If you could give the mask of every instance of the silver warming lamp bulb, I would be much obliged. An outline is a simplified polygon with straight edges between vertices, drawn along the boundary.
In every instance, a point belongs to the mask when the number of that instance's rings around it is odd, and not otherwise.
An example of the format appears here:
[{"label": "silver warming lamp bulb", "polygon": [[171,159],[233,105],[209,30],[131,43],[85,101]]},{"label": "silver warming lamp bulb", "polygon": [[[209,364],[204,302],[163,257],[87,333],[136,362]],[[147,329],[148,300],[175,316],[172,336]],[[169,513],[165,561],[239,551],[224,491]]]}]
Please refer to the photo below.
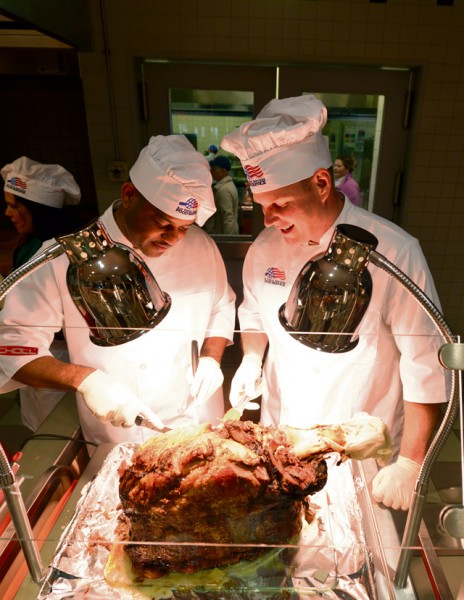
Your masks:
[{"label": "silver warming lamp bulb", "polygon": [[372,278],[367,268],[370,253],[377,247],[378,239],[367,231],[352,225],[343,224],[337,226],[326,253],[318,259],[308,261],[297,276],[286,303],[279,309],[279,319],[284,328],[296,339],[305,345],[314,349],[331,353],[342,353],[353,349],[359,343],[355,332],[369,304],[372,291]]},{"label": "silver warming lamp bulb", "polygon": [[101,221],[97,219],[88,226],[77,232],[57,237],[56,242],[34,257],[3,280],[0,284],[0,301],[10,289],[30,273],[44,264],[65,253],[70,262],[67,273],[67,284],[71,296],[90,329],[90,340],[95,344],[101,346],[116,346],[132,340],[147,332],[161,322],[170,309],[171,300],[168,294],[162,291],[146,263],[131,248],[113,241]]}]

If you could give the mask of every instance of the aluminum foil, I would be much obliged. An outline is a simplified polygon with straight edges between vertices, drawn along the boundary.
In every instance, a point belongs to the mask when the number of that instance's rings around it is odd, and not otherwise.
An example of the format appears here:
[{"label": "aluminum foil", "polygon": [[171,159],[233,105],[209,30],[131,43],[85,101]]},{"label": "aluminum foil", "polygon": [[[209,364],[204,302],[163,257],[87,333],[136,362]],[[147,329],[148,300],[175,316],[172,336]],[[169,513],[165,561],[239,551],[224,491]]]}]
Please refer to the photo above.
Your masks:
[{"label": "aluminum foil", "polygon": [[305,523],[298,540],[286,546],[269,546],[269,552],[254,561],[242,561],[237,565],[209,570],[207,579],[200,581],[193,576],[184,575],[174,583],[165,584],[162,580],[131,581],[123,587],[115,587],[105,580],[105,570],[110,554],[122,546],[115,532],[121,510],[118,493],[119,476],[118,467],[123,459],[130,461],[136,444],[120,444],[110,452],[96,477],[83,490],[72,519],[61,537],[51,565],[37,600],[94,599],[128,600],[165,599],[192,600],[209,598],[223,600],[337,598],[364,600],[376,600],[374,569],[362,529],[362,517],[356,494],[362,493],[362,484],[353,477],[350,460],[338,465],[339,457],[334,454],[328,457],[328,480],[324,489],[310,497],[314,517],[310,523]]}]

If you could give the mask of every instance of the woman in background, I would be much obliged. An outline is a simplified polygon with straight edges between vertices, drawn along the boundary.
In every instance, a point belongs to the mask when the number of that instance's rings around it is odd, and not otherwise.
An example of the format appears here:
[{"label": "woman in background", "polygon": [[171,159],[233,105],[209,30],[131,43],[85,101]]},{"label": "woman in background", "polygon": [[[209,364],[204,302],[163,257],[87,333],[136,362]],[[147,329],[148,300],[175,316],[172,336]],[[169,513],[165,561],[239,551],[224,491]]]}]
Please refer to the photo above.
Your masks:
[{"label": "woman in background", "polygon": [[361,206],[361,194],[359,185],[352,175],[358,165],[355,157],[345,156],[335,160],[333,164],[333,169],[335,180],[335,187],[347,196],[352,203],[357,206]]},{"label": "woman in background", "polygon": [[4,193],[6,205],[5,215],[11,220],[19,235],[18,244],[13,253],[13,269],[17,269],[31,258],[41,246],[44,241],[62,234],[69,230],[70,223],[65,218],[62,210],[64,206],[74,205],[80,202],[80,190],[71,173],[59,165],[48,165],[42,164],[25,157],[21,157],[12,163],[4,166],[0,171],[5,182]]},{"label": "woman in background", "polygon": [[[80,189],[73,177],[65,168],[56,164],[43,164],[23,156],[1,168],[1,174],[4,180],[4,196],[6,204],[5,215],[11,220],[19,235],[18,243],[13,253],[13,269],[17,269],[28,261],[41,247],[44,241],[71,231],[73,226],[69,218],[64,218],[65,214],[63,207],[79,204],[81,196]],[[30,387],[23,387],[19,390],[22,423],[34,432],[60,401],[65,393],[61,390],[37,389]],[[58,334],[50,349],[56,358],[67,361],[68,357],[66,343],[62,335]]]}]

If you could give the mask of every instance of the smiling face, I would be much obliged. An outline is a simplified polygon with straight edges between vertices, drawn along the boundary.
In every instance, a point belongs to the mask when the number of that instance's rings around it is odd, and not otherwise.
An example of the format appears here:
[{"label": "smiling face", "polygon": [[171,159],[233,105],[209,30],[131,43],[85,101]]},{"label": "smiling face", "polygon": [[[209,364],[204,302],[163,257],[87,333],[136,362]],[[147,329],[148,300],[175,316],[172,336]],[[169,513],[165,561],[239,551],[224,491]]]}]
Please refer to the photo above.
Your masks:
[{"label": "smiling face", "polygon": [[5,215],[10,218],[13,224],[20,235],[27,235],[33,232],[33,220],[31,211],[13,194],[5,191],[4,194],[6,205]]},{"label": "smiling face", "polygon": [[125,236],[132,243],[134,247],[148,257],[156,257],[160,256],[179,241],[185,237],[188,229],[196,221],[176,218],[166,214],[155,207],[140,194],[132,183],[128,182],[122,185],[121,206],[116,213],[115,218],[118,225]]},{"label": "smiling face", "polygon": [[343,201],[333,186],[330,173],[325,169],[319,169],[312,177],[272,191],[253,194],[254,201],[262,207],[265,227],[272,226],[279,230],[288,244],[293,245],[306,244],[310,242],[318,242],[322,236],[332,224],[342,209]]},{"label": "smiling face", "polygon": [[270,192],[254,194],[254,201],[262,206],[264,217],[264,223],[266,227],[273,226],[279,230],[288,244],[305,244],[310,239],[318,213],[318,201],[311,187],[311,180],[307,179]]}]

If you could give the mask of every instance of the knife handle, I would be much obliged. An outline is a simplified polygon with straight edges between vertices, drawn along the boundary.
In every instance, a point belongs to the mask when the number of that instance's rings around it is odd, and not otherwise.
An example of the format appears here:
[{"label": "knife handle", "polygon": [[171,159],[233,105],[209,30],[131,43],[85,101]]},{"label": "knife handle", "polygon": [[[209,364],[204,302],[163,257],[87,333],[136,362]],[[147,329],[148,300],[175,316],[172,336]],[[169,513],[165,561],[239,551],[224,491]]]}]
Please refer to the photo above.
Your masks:
[{"label": "knife handle", "polygon": [[170,428],[166,427],[165,426],[162,430],[156,427],[147,419],[140,414],[138,414],[135,419],[135,425],[144,427],[149,428],[156,431],[160,433],[163,433],[171,430]]}]

